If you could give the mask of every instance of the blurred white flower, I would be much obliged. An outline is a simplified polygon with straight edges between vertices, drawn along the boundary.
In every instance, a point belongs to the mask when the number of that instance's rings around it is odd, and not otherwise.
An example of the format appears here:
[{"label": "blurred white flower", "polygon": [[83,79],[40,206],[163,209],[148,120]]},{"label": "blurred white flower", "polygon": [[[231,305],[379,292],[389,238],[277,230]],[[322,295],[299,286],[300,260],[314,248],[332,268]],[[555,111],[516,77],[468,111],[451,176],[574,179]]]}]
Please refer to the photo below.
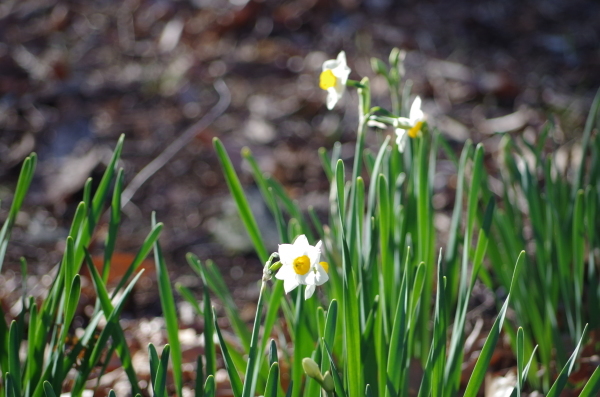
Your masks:
[{"label": "blurred white flower", "polygon": [[408,118],[402,117],[398,117],[394,123],[395,131],[397,135],[397,143],[399,151],[403,153],[407,140],[407,136],[411,138],[416,138],[425,121],[425,115],[421,108],[421,99],[418,95],[412,103]]},{"label": "blurred white flower", "polygon": [[320,88],[328,92],[327,101],[327,107],[330,111],[343,95],[351,69],[347,65],[345,52],[341,51],[335,60],[328,60],[323,63],[322,71],[320,75]]},{"label": "blurred white flower", "polygon": [[321,251],[320,252],[321,240],[314,246],[310,245],[305,235],[301,235],[296,238],[293,244],[283,244],[279,245],[279,256],[282,266],[274,277],[284,281],[284,287],[286,294],[291,291],[299,285],[306,285],[305,295],[305,299],[310,298],[314,293],[316,286],[320,286],[329,279],[327,272],[328,266],[326,262],[319,262]]}]

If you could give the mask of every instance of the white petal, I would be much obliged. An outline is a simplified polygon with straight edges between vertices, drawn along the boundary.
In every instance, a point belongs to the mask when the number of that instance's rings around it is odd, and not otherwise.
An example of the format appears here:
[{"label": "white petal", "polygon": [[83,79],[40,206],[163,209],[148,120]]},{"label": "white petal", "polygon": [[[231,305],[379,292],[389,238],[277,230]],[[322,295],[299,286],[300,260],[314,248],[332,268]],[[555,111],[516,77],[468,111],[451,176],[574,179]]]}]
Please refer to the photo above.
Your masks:
[{"label": "white petal", "polygon": [[275,275],[275,278],[282,280],[296,276],[295,275],[295,273],[291,265],[283,265]]},{"label": "white petal", "polygon": [[297,280],[300,285],[306,285],[311,283],[313,282],[308,282],[308,281],[313,273],[312,269],[305,274],[303,275],[296,274],[295,276]]},{"label": "white petal", "polygon": [[394,120],[394,127],[396,128],[409,129],[413,127],[414,126],[410,119],[409,119],[405,117],[398,117],[398,118]]},{"label": "white petal", "polygon": [[387,125],[381,122],[374,120],[369,120],[366,124],[370,127],[377,128],[383,130],[387,129]]},{"label": "white petal", "polygon": [[409,118],[414,125],[418,121],[422,120],[424,115],[422,110],[421,109],[421,99],[418,95],[413,102],[410,110],[409,117]]},{"label": "white petal", "polygon": [[346,56],[345,51],[341,51],[338,55],[337,58],[337,62],[340,64],[347,65]]},{"label": "white petal", "polygon": [[334,87],[332,87],[327,90],[328,94],[327,99],[327,109],[332,110],[335,106],[340,98],[340,97]]},{"label": "white petal", "polygon": [[332,70],[339,66],[339,64],[338,60],[328,60],[324,62],[322,68],[323,71],[328,70]]},{"label": "white petal", "polygon": [[315,285],[313,284],[309,285],[308,284],[305,290],[305,300],[309,299],[314,293],[315,289]]},{"label": "white petal", "polygon": [[302,255],[296,255],[297,251],[296,247],[291,244],[280,244],[278,251],[281,263],[285,266],[286,265],[292,266],[293,260],[297,257]]},{"label": "white petal", "polygon": [[296,278],[297,277],[289,277],[284,280],[284,289],[286,293],[286,294],[293,290],[294,289],[300,284]]},{"label": "white petal", "polygon": [[310,261],[311,270],[313,269],[315,265],[319,263],[320,259],[320,253],[321,253],[319,249],[311,246],[308,250],[307,255],[309,257]]},{"label": "white petal", "polygon": [[407,139],[407,134],[406,130],[399,128],[395,129],[397,136],[396,142],[400,153],[403,153],[406,145]]},{"label": "white petal", "polygon": [[323,284],[329,280],[329,278],[328,274],[323,267],[319,264],[317,264],[316,268],[317,272],[315,276],[315,283],[318,287],[319,286]]},{"label": "white petal", "polygon": [[294,248],[303,250],[308,246],[310,245],[305,235],[298,235],[293,243]]},{"label": "white petal", "polygon": [[332,72],[337,79],[336,84],[336,86],[343,87],[345,88],[351,69],[344,63],[343,65],[339,65],[333,69],[332,68]]}]

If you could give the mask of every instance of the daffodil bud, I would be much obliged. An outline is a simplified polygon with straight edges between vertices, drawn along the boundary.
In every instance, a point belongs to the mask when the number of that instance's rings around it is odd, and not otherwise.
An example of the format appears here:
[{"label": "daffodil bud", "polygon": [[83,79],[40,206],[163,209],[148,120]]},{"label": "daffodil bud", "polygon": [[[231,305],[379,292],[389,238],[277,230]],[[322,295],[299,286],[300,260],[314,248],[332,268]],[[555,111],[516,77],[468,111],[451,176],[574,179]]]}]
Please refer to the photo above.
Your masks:
[{"label": "daffodil bud", "polygon": [[400,49],[399,49],[395,47],[391,50],[389,58],[389,62],[392,67],[397,67],[397,66],[399,59],[400,53]]},{"label": "daffodil bud", "polygon": [[318,365],[313,359],[309,358],[305,358],[302,360],[302,364],[305,374],[306,372],[306,375],[314,379],[320,384],[322,385],[322,384],[324,380],[323,376],[321,373]]},{"label": "daffodil bud", "polygon": [[[279,269],[280,266],[281,268],[281,262],[277,262],[274,264],[271,263],[277,258],[279,258],[279,254],[276,252],[272,253],[268,260],[266,262],[263,269],[263,276],[262,278],[263,282],[267,282],[271,279],[273,275],[275,270]],[[277,265],[277,264],[279,264],[278,268]]]},{"label": "daffodil bud", "polygon": [[374,128],[378,128],[384,130],[387,128],[387,125],[383,123],[376,120],[377,119],[372,119],[370,118],[367,123],[368,126]]},{"label": "daffodil bud", "polygon": [[389,58],[389,62],[391,66],[393,71],[396,71],[401,79],[405,73],[404,64],[404,60],[406,56],[406,51],[397,48],[393,48],[391,52]]},{"label": "daffodil bud", "polygon": [[371,65],[372,69],[375,73],[383,76],[387,76],[388,73],[387,68],[383,61],[377,58],[372,57],[374,58],[371,58]]},{"label": "daffodil bud", "polygon": [[282,265],[283,264],[279,261],[277,262],[276,262],[269,267],[269,270],[272,272],[274,272],[280,269]]},{"label": "daffodil bud", "polygon": [[322,387],[325,391],[329,393],[334,391],[334,381],[330,371],[326,371],[323,377]]}]

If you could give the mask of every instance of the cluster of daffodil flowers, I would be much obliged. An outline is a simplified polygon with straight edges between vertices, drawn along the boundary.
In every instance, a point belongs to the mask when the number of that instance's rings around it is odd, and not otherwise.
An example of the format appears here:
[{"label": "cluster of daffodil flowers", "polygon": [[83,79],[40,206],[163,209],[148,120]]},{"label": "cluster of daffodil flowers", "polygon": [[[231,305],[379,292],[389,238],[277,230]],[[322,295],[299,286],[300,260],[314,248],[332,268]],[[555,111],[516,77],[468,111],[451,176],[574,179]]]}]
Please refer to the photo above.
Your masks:
[{"label": "cluster of daffodil flowers", "polygon": [[[314,246],[310,245],[305,235],[299,235],[293,244],[281,244],[277,253],[273,254],[265,266],[263,281],[270,280],[276,270],[275,278],[284,281],[284,289],[287,294],[300,285],[306,285],[305,294],[305,299],[309,299],[314,294],[316,287],[321,285],[328,281],[328,262],[320,262],[321,248],[321,240]],[[387,114],[383,115],[369,114],[368,126],[384,128],[386,124],[395,128],[397,146],[400,152],[404,151],[408,137],[415,139],[422,129],[426,119],[421,107],[421,99],[418,95],[412,103],[408,117]],[[319,84],[320,88],[327,91],[327,106],[329,110],[333,109],[338,102],[343,97],[347,84],[361,88],[361,83],[348,79],[351,71],[347,64],[345,51],[341,51],[335,59],[328,60],[323,63]],[[279,261],[272,264],[272,260],[279,256]]]},{"label": "cluster of daffodil flowers", "polygon": [[[441,394],[450,397],[461,395],[476,397],[502,331],[514,281],[524,257],[521,251],[509,273],[503,270],[508,296],[484,343],[466,388],[462,384],[466,318],[471,292],[482,266],[494,217],[494,197],[490,197],[481,223],[484,187],[483,146],[466,143],[459,160],[454,157],[459,182],[445,256],[440,249],[436,267],[436,234],[432,179],[435,175],[438,150],[450,148],[440,132],[428,128],[421,98],[410,94],[411,83],[404,79],[404,51],[392,49],[388,63],[372,57],[370,66],[377,75],[388,80],[391,110],[371,105],[370,79],[351,80],[345,52],[323,63],[318,85],[327,92],[327,109],[333,109],[349,89],[355,88],[358,98],[358,125],[350,180],[339,142],[330,151],[322,147],[318,153],[330,185],[328,224],[309,208],[311,223],[284,189],[262,173],[249,149],[242,152],[250,163],[254,177],[272,211],[283,243],[296,236],[291,244],[281,244],[269,258],[259,228],[248,214],[250,210],[232,166],[221,143],[217,139],[215,145],[231,189],[260,258],[265,262],[261,287],[248,354],[244,389],[234,365],[227,366],[233,386],[238,385],[236,397],[255,395],[266,345],[259,335],[268,336],[276,325],[276,316],[281,307],[285,320],[279,332],[280,343],[294,346],[289,355],[289,396],[314,395],[345,397],[408,395],[412,382],[411,369],[418,364],[424,373],[418,395]],[[537,349],[526,346],[522,328],[516,333],[506,333],[516,348],[520,382],[515,387],[518,393],[530,365]],[[281,395],[276,342],[272,340],[269,347],[270,368],[264,393],[266,397]],[[582,396],[590,396],[600,390],[599,367]],[[322,298],[330,302],[326,309],[314,296],[317,288],[331,279]],[[370,127],[382,129],[387,136],[366,140]],[[267,290],[268,281],[274,278],[284,281]],[[331,265],[321,261],[325,245]],[[469,169],[473,169],[469,190],[465,188]],[[512,253],[494,255],[503,263]],[[464,243],[460,245],[459,238],[464,217]],[[284,296],[300,286],[306,287],[293,293],[294,300]],[[262,327],[264,301],[269,302]],[[578,325],[573,322],[574,334],[581,335]],[[550,378],[544,384],[545,391],[550,388]],[[282,209],[290,217],[286,223]],[[564,367],[572,367],[573,357]],[[552,363],[549,353],[546,368]],[[313,239],[313,230],[321,236]],[[484,283],[491,282],[489,272]],[[532,357],[525,366],[525,356]],[[243,324],[241,318],[232,324]],[[461,199],[467,191],[468,199]]]},{"label": "cluster of daffodil flowers", "polygon": [[[426,119],[424,113],[421,108],[421,99],[418,95],[413,101],[408,117],[401,117],[398,115],[377,115],[373,114],[369,115],[369,126],[378,127],[383,129],[386,125],[391,125],[395,128],[397,146],[400,152],[404,151],[407,141],[407,137],[416,138],[422,129]],[[322,70],[320,77],[320,88],[327,91],[327,107],[331,110],[343,96],[346,85],[350,85],[360,87],[360,83],[348,79],[351,70],[347,65],[345,52],[343,51],[338,54],[337,59],[328,60],[323,63]]]}]

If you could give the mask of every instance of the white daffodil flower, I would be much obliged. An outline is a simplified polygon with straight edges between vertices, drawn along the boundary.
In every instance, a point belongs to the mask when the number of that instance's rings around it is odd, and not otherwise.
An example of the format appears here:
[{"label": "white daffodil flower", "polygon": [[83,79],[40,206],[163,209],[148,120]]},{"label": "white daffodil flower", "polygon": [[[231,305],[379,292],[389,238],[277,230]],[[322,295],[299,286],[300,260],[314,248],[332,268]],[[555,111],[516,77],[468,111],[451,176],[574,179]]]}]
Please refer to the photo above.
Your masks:
[{"label": "white daffodil flower", "polygon": [[282,266],[274,277],[284,281],[284,287],[286,294],[295,288],[300,285],[306,285],[305,295],[305,299],[309,299],[314,293],[316,286],[319,286],[328,281],[328,264],[325,262],[319,262],[321,251],[321,240],[314,246],[310,245],[305,235],[301,235],[296,238],[293,244],[283,244],[279,245],[279,255]]},{"label": "white daffodil flower", "polygon": [[323,63],[322,71],[320,75],[320,88],[328,92],[327,101],[327,107],[330,111],[341,98],[345,90],[346,84],[351,70],[347,65],[345,52],[341,51],[335,60],[328,60]]},{"label": "white daffodil flower", "polygon": [[399,151],[403,153],[407,140],[407,136],[411,138],[416,138],[425,121],[425,116],[421,108],[421,99],[418,95],[412,103],[408,118],[400,117],[395,121],[394,125],[397,136],[397,143]]}]

